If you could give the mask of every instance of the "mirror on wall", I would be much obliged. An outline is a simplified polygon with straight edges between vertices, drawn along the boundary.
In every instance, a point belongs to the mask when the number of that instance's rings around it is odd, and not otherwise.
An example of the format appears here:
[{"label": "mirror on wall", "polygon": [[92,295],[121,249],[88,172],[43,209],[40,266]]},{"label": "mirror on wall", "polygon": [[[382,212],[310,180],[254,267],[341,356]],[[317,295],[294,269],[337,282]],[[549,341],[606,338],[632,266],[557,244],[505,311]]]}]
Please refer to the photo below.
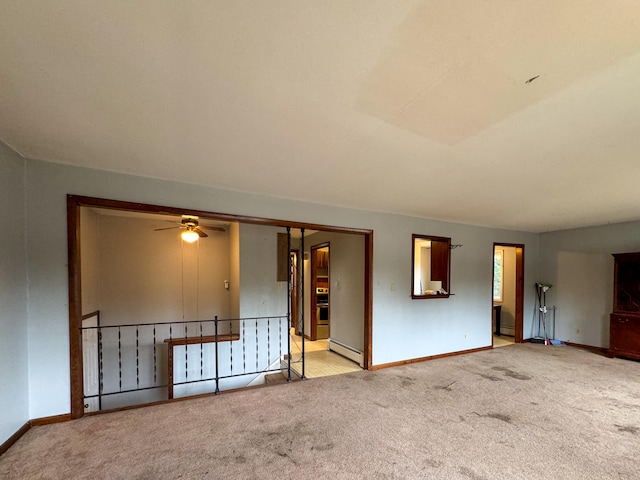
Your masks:
[{"label": "mirror on wall", "polygon": [[412,234],[412,290],[411,295],[413,299],[444,298],[449,297],[450,256],[451,238]]}]

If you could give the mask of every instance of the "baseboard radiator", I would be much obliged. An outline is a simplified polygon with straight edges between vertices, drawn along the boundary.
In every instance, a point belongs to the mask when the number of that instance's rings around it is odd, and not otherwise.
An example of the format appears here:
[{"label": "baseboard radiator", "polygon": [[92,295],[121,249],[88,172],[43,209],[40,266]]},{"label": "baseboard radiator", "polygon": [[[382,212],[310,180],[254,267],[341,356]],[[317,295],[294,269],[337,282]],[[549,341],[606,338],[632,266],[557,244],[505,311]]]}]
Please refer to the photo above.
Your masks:
[{"label": "baseboard radiator", "polygon": [[328,349],[345,357],[359,364],[361,368],[364,368],[363,353],[360,351],[349,346],[336,341],[337,340],[329,339],[328,342]]}]

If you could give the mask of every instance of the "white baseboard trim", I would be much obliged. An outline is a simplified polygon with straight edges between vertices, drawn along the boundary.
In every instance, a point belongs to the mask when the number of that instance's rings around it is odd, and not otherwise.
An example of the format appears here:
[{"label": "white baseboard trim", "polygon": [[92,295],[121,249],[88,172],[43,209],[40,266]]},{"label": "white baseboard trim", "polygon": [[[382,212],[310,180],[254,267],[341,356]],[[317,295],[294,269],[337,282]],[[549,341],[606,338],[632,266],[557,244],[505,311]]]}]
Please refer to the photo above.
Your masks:
[{"label": "white baseboard trim", "polygon": [[349,346],[330,338],[328,341],[328,349],[345,357],[359,364],[361,368],[364,368],[364,361],[362,352]]}]

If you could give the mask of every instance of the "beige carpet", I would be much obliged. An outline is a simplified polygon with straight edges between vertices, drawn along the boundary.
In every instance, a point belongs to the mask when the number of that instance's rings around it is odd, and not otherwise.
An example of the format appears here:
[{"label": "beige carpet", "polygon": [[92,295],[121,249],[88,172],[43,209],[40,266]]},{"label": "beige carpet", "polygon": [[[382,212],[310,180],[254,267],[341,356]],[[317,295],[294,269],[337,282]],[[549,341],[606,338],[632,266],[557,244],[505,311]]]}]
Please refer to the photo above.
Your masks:
[{"label": "beige carpet", "polygon": [[640,479],[640,363],[603,357],[577,348],[524,344],[372,372],[362,371],[163,405],[84,418],[76,421],[33,428],[0,458],[0,478],[5,479],[466,479]]}]

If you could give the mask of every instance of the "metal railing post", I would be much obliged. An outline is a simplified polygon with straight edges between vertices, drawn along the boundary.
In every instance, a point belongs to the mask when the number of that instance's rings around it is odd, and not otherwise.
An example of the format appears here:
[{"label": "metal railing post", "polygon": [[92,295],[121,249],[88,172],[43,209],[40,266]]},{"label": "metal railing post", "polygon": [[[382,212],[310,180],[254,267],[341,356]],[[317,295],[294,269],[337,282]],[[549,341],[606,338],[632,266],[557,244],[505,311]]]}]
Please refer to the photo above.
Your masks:
[{"label": "metal railing post", "polygon": [[305,378],[305,318],[304,313],[305,277],[304,256],[305,252],[304,248],[305,248],[304,236],[305,230],[303,227],[301,230],[301,249],[303,258],[302,262],[301,273],[301,304],[303,305],[301,319],[302,319],[301,332],[301,341],[302,345],[301,354],[301,379],[304,380]]},{"label": "metal railing post", "polygon": [[118,326],[118,366],[119,388],[120,393],[122,390],[122,351],[121,332],[121,328],[122,327]]},{"label": "metal railing post", "polygon": [[98,325],[98,353],[99,359],[98,368],[99,384],[98,407],[99,410],[102,410],[102,398],[104,390],[103,365],[103,344],[102,329],[100,325]]},{"label": "metal railing post", "polygon": [[218,318],[217,314],[214,318],[215,340],[215,378],[216,386],[215,393],[216,395],[220,394],[219,383],[219,352],[218,345],[219,341],[218,330]]},{"label": "metal railing post", "polygon": [[291,312],[291,303],[292,299],[291,286],[292,264],[291,255],[291,236],[290,227],[287,225],[287,251],[288,259],[287,292],[287,341],[288,339],[287,348],[287,381],[291,383],[291,329],[292,325]]}]

